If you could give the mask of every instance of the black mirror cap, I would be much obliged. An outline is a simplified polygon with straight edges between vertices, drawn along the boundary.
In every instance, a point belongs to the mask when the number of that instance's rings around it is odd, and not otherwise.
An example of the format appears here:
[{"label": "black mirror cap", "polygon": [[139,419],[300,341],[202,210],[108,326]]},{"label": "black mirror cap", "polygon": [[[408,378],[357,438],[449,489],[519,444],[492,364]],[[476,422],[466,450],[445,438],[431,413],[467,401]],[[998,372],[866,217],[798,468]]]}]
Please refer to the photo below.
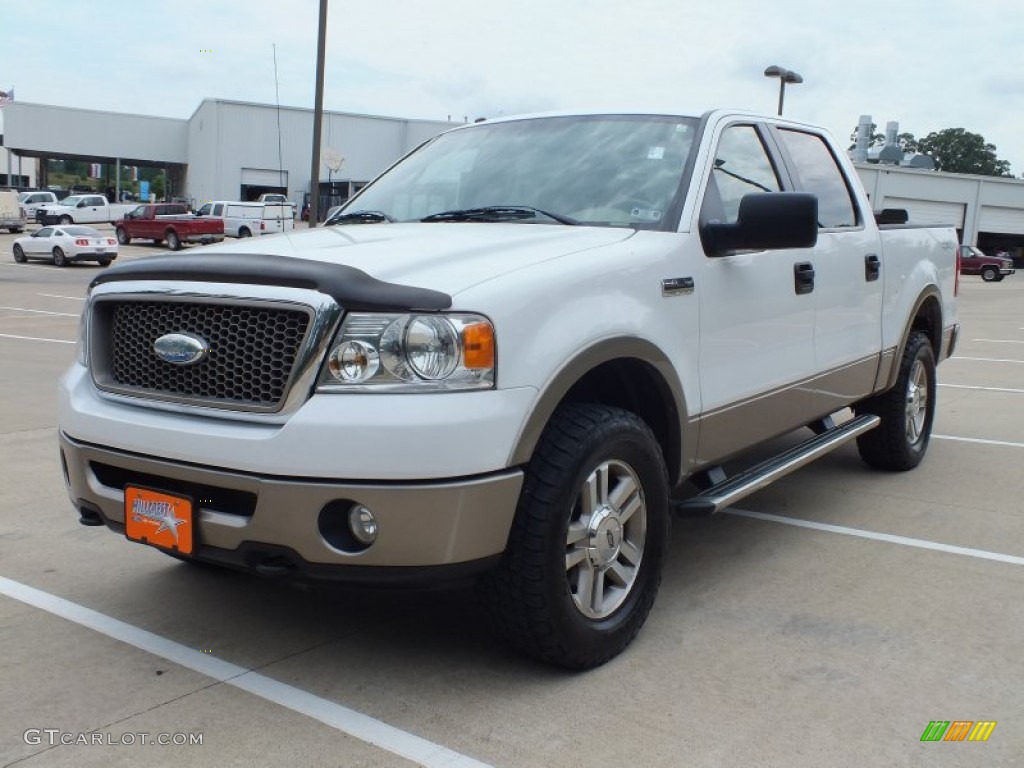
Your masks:
[{"label": "black mirror cap", "polygon": [[887,208],[874,212],[877,225],[896,224],[900,225],[908,223],[909,215],[906,209]]},{"label": "black mirror cap", "polygon": [[731,224],[713,221],[703,226],[701,234],[706,254],[713,256],[718,256],[741,250],[774,250],[794,248],[810,248],[816,244],[818,233],[818,201],[815,195],[805,193],[785,192],[755,193],[744,196],[740,202],[737,221]]}]

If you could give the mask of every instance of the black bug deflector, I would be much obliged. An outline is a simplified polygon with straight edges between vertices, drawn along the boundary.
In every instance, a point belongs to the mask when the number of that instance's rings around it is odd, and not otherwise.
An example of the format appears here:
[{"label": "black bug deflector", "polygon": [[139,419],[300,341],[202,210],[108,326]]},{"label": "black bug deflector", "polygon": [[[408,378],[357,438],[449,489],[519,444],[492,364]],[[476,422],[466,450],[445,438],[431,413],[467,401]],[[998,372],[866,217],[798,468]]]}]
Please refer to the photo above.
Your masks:
[{"label": "black bug deflector", "polygon": [[381,281],[352,266],[289,257],[242,254],[189,254],[185,255],[158,255],[107,269],[90,283],[90,288],[105,283],[125,281],[160,280],[265,285],[311,289],[329,295],[348,311],[415,310],[437,311],[451,308],[451,297],[442,292]]}]

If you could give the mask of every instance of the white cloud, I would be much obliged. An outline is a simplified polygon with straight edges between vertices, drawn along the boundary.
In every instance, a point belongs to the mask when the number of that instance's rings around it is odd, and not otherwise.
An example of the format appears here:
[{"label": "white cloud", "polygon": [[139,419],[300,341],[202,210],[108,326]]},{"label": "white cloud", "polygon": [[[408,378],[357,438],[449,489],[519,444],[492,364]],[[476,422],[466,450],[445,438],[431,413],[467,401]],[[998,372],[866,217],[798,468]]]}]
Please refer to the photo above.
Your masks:
[{"label": "white cloud", "polygon": [[[722,0],[702,4],[648,0],[519,0],[514,4],[458,0],[376,0],[372,3],[334,2],[330,5],[325,100],[328,109],[439,119],[560,109],[637,107],[695,111],[726,105],[774,112],[778,84],[761,76],[766,65],[778,64],[800,72],[806,82],[786,89],[786,116],[822,123],[844,139],[863,112],[882,125],[890,119],[918,137],[946,127],[962,127],[985,136],[1019,176],[1024,170],[1024,147],[1019,139],[1024,82],[1016,67],[1024,7],[1018,0],[938,0],[925,4],[867,0],[834,7],[815,0]],[[205,96],[273,103],[275,96],[272,47],[276,42],[281,103],[308,107],[313,104],[318,0],[204,0],[163,4],[108,0],[98,5],[66,0],[49,0],[43,25],[34,6],[19,3],[5,9],[5,26],[18,30],[18,44],[0,47],[0,86],[14,85],[21,100],[187,117]],[[54,40],[75,55],[25,55],[25,51],[54,51]]]}]

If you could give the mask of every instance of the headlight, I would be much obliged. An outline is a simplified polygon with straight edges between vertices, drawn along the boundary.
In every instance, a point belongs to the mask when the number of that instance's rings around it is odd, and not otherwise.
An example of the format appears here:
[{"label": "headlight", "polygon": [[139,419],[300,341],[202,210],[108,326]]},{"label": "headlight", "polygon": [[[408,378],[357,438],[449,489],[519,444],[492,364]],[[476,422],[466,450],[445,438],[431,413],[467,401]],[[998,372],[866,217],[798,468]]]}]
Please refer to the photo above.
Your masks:
[{"label": "headlight", "polygon": [[322,391],[366,391],[389,392],[472,390],[494,388],[495,351],[494,329],[490,321],[480,315],[459,313],[445,314],[402,314],[352,313],[347,315],[330,349],[317,387]]}]

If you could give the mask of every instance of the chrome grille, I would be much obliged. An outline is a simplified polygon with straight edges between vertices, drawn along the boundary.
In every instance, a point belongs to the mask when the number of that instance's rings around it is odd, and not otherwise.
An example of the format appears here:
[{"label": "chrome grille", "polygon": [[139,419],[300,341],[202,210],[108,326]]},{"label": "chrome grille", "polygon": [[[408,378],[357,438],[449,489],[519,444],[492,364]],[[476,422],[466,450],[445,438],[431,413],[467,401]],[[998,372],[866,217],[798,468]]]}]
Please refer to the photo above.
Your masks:
[{"label": "chrome grille", "polygon": [[[179,301],[126,301],[108,300],[97,303],[93,326],[96,335],[92,347],[100,369],[97,384],[112,391],[179,402],[268,411],[277,410],[286,394],[311,323],[312,312],[299,308],[255,304]],[[154,351],[154,341],[168,333],[188,333],[203,337],[211,349],[205,358],[195,365],[175,365],[158,358]]]}]

